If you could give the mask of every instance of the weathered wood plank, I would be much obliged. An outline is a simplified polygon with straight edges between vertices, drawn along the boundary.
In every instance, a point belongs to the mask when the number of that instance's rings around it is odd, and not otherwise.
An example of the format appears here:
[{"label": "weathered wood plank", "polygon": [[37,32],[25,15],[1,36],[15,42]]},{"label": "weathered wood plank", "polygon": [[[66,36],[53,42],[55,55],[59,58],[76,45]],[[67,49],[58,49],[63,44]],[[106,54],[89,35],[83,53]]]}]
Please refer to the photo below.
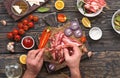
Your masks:
[{"label": "weathered wood plank", "polygon": [[[109,51],[105,52],[94,52],[94,53],[93,57],[90,60],[82,61],[80,65],[80,68],[83,78],[97,78],[95,77],[100,78],[118,78],[120,77],[119,72],[120,74],[120,52],[112,52]],[[0,63],[1,61],[0,68],[0,75],[1,73],[0,77],[5,78],[4,69],[5,64],[6,64],[12,61],[13,62],[18,62],[18,57],[19,59],[20,54],[1,54],[0,57]],[[39,74],[38,78],[64,78],[64,76],[60,74],[62,72],[68,74],[66,75],[70,75],[70,73],[68,69],[66,68],[58,72],[51,74],[49,74],[47,73],[45,68],[43,67],[42,71]]]},{"label": "weathered wood plank", "polygon": [[[107,10],[105,14],[103,13],[102,13],[98,16],[94,18],[90,18],[91,22],[92,20],[92,25],[93,27],[96,26],[100,27],[103,31],[103,36],[101,40],[97,41],[96,42],[90,39],[88,35],[89,31],[88,33],[89,29],[85,29],[82,25],[81,23],[80,23],[84,31],[85,30],[87,35],[89,46],[90,44],[91,50],[95,51],[99,51],[114,50],[120,50],[119,45],[120,47],[119,43],[120,43],[119,39],[120,39],[119,35],[112,29],[111,23],[111,19],[112,15],[114,12],[110,10]],[[5,27],[0,24],[0,26],[1,32],[0,30],[1,36],[1,40],[0,40],[2,43],[0,44],[1,46],[1,53],[7,52],[8,53],[6,49],[6,45],[8,41],[6,38],[6,33],[12,31],[12,29],[17,28],[16,24],[18,24],[12,20],[7,14],[2,14],[0,18],[2,18],[0,19],[4,18],[6,19],[8,23],[6,27]],[[67,11],[69,12],[63,12],[68,16],[66,17],[70,17],[72,19],[77,17],[77,19],[78,17],[80,21],[81,20],[83,16],[78,12],[71,12]],[[26,34],[28,33],[32,33],[31,34],[35,32],[40,33],[42,32],[40,31],[42,31],[44,27],[40,27],[38,22],[35,26],[35,28],[28,31]],[[18,45],[16,49],[18,50],[15,52],[19,52],[24,51],[18,43],[19,47]],[[34,13],[34,14],[39,16],[40,18],[45,15],[49,13],[41,14],[43,13]],[[114,44],[114,48],[113,46]]]},{"label": "weathered wood plank", "polygon": [[[109,32],[105,32],[105,33],[102,38],[102,39],[98,41],[94,41],[89,38],[88,34],[87,33],[88,42],[90,46],[93,51],[101,51],[106,50],[104,51],[109,50],[120,50],[119,46],[120,46],[119,42],[120,44],[119,38],[120,40],[119,34],[118,36],[113,34]],[[0,44],[1,45],[0,48],[1,46],[0,51],[7,51],[3,49],[5,48],[6,50],[6,46],[9,41],[6,36],[7,33],[1,33],[0,36],[0,42],[3,42],[1,43]],[[33,30],[26,32],[25,36],[26,35],[27,35],[35,36],[36,33],[39,33],[40,34],[42,30],[40,30],[36,31],[38,30],[31,31]],[[15,47],[17,48],[19,52],[19,49],[21,52],[20,48],[21,49],[20,47],[22,46],[17,47],[19,46]],[[15,44],[17,45],[21,44],[19,43]],[[107,36],[108,34],[112,36]]]},{"label": "weathered wood plank", "polygon": [[[95,26],[96,26],[100,27],[102,30],[107,31],[113,31],[112,28],[111,24],[111,20],[113,13],[113,12],[109,14],[109,11],[104,14],[102,13],[98,16],[94,18],[91,18],[93,28]],[[7,27],[5,27],[0,24],[0,28],[4,30],[2,30],[0,32],[3,32],[7,29],[5,28],[10,29],[16,27],[16,25],[17,23],[12,20],[7,14],[1,14],[0,20],[1,19],[5,19],[6,20],[8,24],[7,23]],[[68,18],[72,19],[77,18],[80,20],[81,20],[83,16],[78,12],[62,12],[66,14]],[[40,13],[34,13],[34,14],[39,16],[41,18],[47,14],[49,13],[42,14]],[[87,31],[89,29],[82,28]],[[38,25],[37,23],[36,25]],[[99,22],[96,22],[97,21]],[[82,24],[81,25],[82,27]]]},{"label": "weathered wood plank", "polygon": [[[97,41],[95,41],[91,40],[89,36],[87,35],[89,34],[86,35],[88,40],[89,45],[92,51],[111,51],[109,50],[114,51],[119,51],[120,50],[119,45],[120,47],[120,43],[119,39],[120,41],[120,36],[114,32],[115,33],[113,33],[109,31],[105,31],[104,33],[103,31],[103,36],[101,40]],[[8,34],[6,33],[0,33],[0,43],[1,41],[0,46],[0,53],[9,53],[6,49],[7,43],[11,40],[8,40],[6,36]],[[28,35],[35,37],[36,34],[40,34],[42,31],[44,27],[38,27],[40,26],[36,27],[35,28],[30,30],[27,32],[25,32],[27,33],[23,36]],[[21,42],[16,42],[15,47],[15,51],[18,52],[24,52],[25,51],[26,53],[26,50],[23,49],[20,43]]]},{"label": "weathered wood plank", "polygon": [[[82,26],[83,30],[85,30],[89,45],[92,51],[95,51],[95,55],[89,61],[87,60],[82,62],[81,65],[81,71],[83,78],[120,78],[120,74],[119,76],[120,70],[120,37],[113,29],[111,23],[111,19],[114,12],[120,8],[120,1],[118,0],[106,0],[110,9],[111,10],[105,9],[104,8],[105,13],[101,13],[99,16],[92,18],[90,18],[93,27],[95,26],[100,27],[103,31],[103,35],[102,39],[98,41],[94,41],[90,39],[88,35],[89,31],[89,29],[84,28],[81,23],[80,21],[80,25]],[[18,61],[20,54],[25,54],[29,51],[23,49],[20,43],[21,42],[16,43],[15,49],[15,53],[14,54],[10,54],[6,49],[6,46],[9,41],[6,37],[7,32],[9,32],[13,29],[17,27],[16,24],[17,24],[8,14],[4,7],[3,2],[5,0],[0,0],[0,20],[4,18],[7,22],[7,26],[5,27],[0,24],[0,63],[0,78],[6,78],[4,71],[4,67],[6,63],[7,62],[14,61],[12,62]],[[80,20],[81,20],[83,16],[80,14],[76,7],[76,0],[64,0],[66,5],[63,11],[57,11],[54,6],[54,2],[57,0],[50,0],[48,4],[43,6],[51,7],[50,8],[52,9],[48,12],[43,14],[36,11],[32,14],[37,15],[40,17],[40,18],[49,13],[53,12],[62,13],[66,14],[68,18],[73,19],[73,18],[77,18]],[[68,75],[70,75],[70,73],[67,68],[53,74],[48,74],[45,69],[44,67],[38,77],[39,78],[64,78],[63,75],[60,74],[60,72],[63,72],[67,74]],[[29,30],[25,35],[28,35],[35,36],[36,33],[41,33],[44,28],[39,26],[39,23],[37,23],[34,29]],[[101,51],[105,51],[106,52],[101,52]],[[114,52],[114,51],[118,51],[119,52]]]}]

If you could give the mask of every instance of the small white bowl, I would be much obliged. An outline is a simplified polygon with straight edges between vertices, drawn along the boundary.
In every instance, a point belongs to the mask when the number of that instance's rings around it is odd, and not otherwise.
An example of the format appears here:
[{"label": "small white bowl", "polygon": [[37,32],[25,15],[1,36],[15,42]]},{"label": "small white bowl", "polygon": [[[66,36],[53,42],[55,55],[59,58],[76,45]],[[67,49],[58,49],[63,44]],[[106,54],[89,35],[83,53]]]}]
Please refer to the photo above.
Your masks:
[{"label": "small white bowl", "polygon": [[90,38],[94,40],[98,40],[101,39],[102,35],[102,30],[98,27],[94,27],[90,29],[89,34]]},{"label": "small white bowl", "polygon": [[[89,13],[91,14],[87,13],[84,13],[84,12],[83,8],[78,8],[78,9],[82,15],[86,16],[87,17],[94,17],[99,15],[103,10],[103,8],[102,8],[98,11],[95,13]],[[77,6],[79,6],[80,0],[77,0]]]},{"label": "small white bowl", "polygon": [[120,31],[116,30],[115,27],[114,20],[116,15],[119,14],[120,14],[120,9],[118,10],[113,14],[111,22],[112,24],[113,29],[119,34],[120,34]]},{"label": "small white bowl", "polygon": [[[22,38],[21,45],[22,43],[23,48],[28,49],[32,49],[34,47],[35,43],[34,39],[30,36],[26,36]],[[25,38],[31,38],[33,41],[33,45],[30,47],[29,48],[24,46],[23,41]]]}]

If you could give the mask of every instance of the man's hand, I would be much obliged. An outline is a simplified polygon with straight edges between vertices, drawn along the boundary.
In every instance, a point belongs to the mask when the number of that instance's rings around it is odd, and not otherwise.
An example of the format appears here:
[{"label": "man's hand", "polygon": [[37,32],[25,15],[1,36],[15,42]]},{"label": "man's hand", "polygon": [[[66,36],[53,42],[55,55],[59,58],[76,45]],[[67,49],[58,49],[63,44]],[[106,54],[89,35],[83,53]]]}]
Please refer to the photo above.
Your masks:
[{"label": "man's hand", "polygon": [[[64,54],[66,63],[69,68],[71,72],[71,78],[81,78],[79,67],[80,61],[82,54],[82,53],[79,48],[80,47],[78,47],[75,45],[70,43],[65,40],[64,41],[65,45],[66,43],[66,48],[64,50]],[[67,48],[69,47],[73,48],[73,53],[71,56]]]},{"label": "man's hand", "polygon": [[26,70],[24,75],[23,78],[35,78],[41,69],[43,64],[43,57],[44,49],[40,49],[42,50],[39,49],[37,50],[33,50],[29,51],[28,55],[27,56],[27,70]]}]

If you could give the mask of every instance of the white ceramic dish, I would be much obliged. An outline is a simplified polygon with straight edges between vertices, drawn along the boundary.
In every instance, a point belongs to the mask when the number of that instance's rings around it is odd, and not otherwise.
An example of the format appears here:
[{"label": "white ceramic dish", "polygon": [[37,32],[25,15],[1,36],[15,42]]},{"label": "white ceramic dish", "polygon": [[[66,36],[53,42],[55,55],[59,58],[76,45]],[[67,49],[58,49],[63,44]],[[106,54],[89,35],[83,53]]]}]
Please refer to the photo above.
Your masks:
[{"label": "white ceramic dish", "polygon": [[94,40],[98,40],[101,39],[102,35],[102,30],[98,27],[94,27],[90,29],[89,34],[90,38]]},{"label": "white ceramic dish", "polygon": [[119,34],[120,34],[120,31],[116,30],[115,27],[114,20],[116,15],[119,14],[120,14],[120,9],[118,10],[113,14],[111,22],[112,24],[113,29]]},{"label": "white ceramic dish", "polygon": [[[78,9],[82,15],[86,16],[87,17],[94,17],[99,15],[103,10],[103,8],[102,8],[98,11],[95,13],[90,13],[92,14],[86,13],[85,14],[83,8],[78,8]],[[77,6],[79,6],[80,0],[77,0]]]},{"label": "white ceramic dish", "polygon": [[[25,36],[24,38],[23,36],[21,43],[23,47],[23,48],[28,49],[30,49],[34,47],[35,43],[34,39],[30,36]],[[31,38],[33,41],[33,45],[32,46],[28,48],[23,45],[23,40],[26,38]]]}]

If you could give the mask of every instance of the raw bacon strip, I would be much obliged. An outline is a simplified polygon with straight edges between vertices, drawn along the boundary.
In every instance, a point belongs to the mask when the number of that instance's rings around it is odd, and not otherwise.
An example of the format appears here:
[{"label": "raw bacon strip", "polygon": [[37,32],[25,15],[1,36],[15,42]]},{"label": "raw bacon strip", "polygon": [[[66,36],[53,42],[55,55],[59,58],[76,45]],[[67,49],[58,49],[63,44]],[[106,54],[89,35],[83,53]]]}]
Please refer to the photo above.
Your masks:
[{"label": "raw bacon strip", "polygon": [[107,6],[106,5],[106,4],[105,0],[98,0],[99,4],[103,7]]},{"label": "raw bacon strip", "polygon": [[64,57],[64,49],[61,49],[60,51],[61,57],[65,58]]},{"label": "raw bacon strip", "polygon": [[73,44],[77,46],[81,46],[82,44],[74,39],[71,39],[65,36],[63,39],[65,41],[69,43]]},{"label": "raw bacon strip", "polygon": [[56,58],[55,53],[56,52],[52,53],[52,56],[55,61]]},{"label": "raw bacon strip", "polygon": [[61,58],[59,61],[59,63],[63,63],[65,59],[66,58]]},{"label": "raw bacon strip", "polygon": [[[58,63],[62,63],[63,62],[65,58],[64,57],[64,53],[63,52],[65,47],[65,43],[62,41],[65,40],[69,42],[78,46],[81,46],[82,44],[76,40],[74,39],[69,38],[64,35],[64,33],[60,32],[56,34],[53,36],[54,37],[49,40],[50,42],[50,48],[48,48],[48,50],[51,54],[54,60],[60,62]],[[71,56],[73,53],[73,51],[72,50],[68,48],[68,49],[70,53]]]},{"label": "raw bacon strip", "polygon": [[85,8],[86,9],[90,11],[95,13],[96,12],[102,8],[106,6],[106,4],[105,0],[84,0],[85,4],[84,6]]}]

